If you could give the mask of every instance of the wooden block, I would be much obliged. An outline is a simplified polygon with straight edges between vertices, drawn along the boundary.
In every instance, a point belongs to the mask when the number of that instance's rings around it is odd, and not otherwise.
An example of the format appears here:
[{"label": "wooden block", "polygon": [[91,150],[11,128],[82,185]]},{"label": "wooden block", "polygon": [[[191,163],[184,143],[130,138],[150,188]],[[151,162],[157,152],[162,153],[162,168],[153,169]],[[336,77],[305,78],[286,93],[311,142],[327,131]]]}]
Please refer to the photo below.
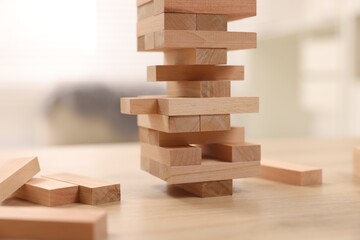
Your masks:
[{"label": "wooden block", "polygon": [[201,148],[197,147],[189,146],[165,147],[161,147],[145,143],[141,143],[141,156],[147,157],[166,165],[171,166],[178,166],[197,165],[201,165],[202,155]]},{"label": "wooden block", "polygon": [[209,31],[227,31],[227,15],[223,15],[205,14],[196,14],[196,30]]},{"label": "wooden block", "polygon": [[137,37],[142,36],[146,34],[155,32],[163,30],[196,30],[196,26],[197,18],[196,14],[171,13],[163,13],[158,15],[149,17],[138,22],[137,25]]},{"label": "wooden block", "polygon": [[45,178],[33,178],[15,192],[14,196],[21,199],[35,203],[50,207],[58,206],[78,202],[79,200],[79,186],[72,184]]},{"label": "wooden block", "polygon": [[73,184],[79,185],[79,201],[82,203],[94,205],[120,201],[121,194],[120,191],[120,184],[107,182],[102,180],[94,179],[89,177],[77,175],[69,173],[57,173],[59,174],[48,175],[44,177]]},{"label": "wooden block", "polygon": [[239,143],[221,143],[202,145],[203,155],[223,161],[234,162],[261,161],[261,146],[258,144],[246,143],[243,142]]},{"label": "wooden block", "polygon": [[244,80],[244,66],[233,66],[199,65],[159,65],[157,66],[148,66],[147,71],[147,80],[150,81],[206,81],[229,80]]},{"label": "wooden block", "polygon": [[233,189],[233,180],[224,180],[222,181],[218,181],[204,182],[194,183],[182,184],[176,185],[176,186],[181,188],[188,192],[189,192],[199,197],[204,198],[212,197],[227,196],[232,195]]},{"label": "wooden block", "polygon": [[358,147],[359,148],[355,148],[354,151],[353,168],[354,176],[356,177],[360,177],[360,148]]},{"label": "wooden block", "polygon": [[164,61],[166,65],[185,65],[206,64],[214,65],[223,64],[227,64],[227,49],[222,49],[200,48],[194,49],[178,49],[166,51],[164,53]]},{"label": "wooden block", "polygon": [[198,115],[192,116],[168,116],[153,114],[149,115],[138,115],[138,126],[145,128],[153,129],[159,131],[170,133],[195,132],[200,132],[200,118]]},{"label": "wooden block", "polygon": [[214,31],[202,31],[180,30],[164,30],[162,31],[154,32],[155,44],[153,48],[149,47],[144,49],[137,49],[140,51],[162,51],[175,49],[188,48],[208,48],[223,49],[234,50],[249,49],[256,48],[257,44],[257,40],[256,33],[252,32],[236,32]]},{"label": "wooden block", "polygon": [[138,7],[150,2],[154,1],[152,0],[137,0],[137,5]]},{"label": "wooden block", "polygon": [[128,114],[156,114],[158,111],[158,105],[157,98],[155,97],[148,97],[150,98],[142,97],[138,97],[136,98],[121,98],[120,109],[121,113]]},{"label": "wooden block", "polygon": [[9,207],[2,206],[0,209],[0,239],[33,239],[62,240],[100,240],[107,239],[107,219],[105,211],[98,209],[86,209],[88,210],[72,208],[71,209],[61,208],[62,209],[49,208]]},{"label": "wooden block", "polygon": [[150,17],[154,16],[154,5],[153,1],[144,0],[141,5],[138,5],[137,12],[137,18],[139,21]]},{"label": "wooden block", "polygon": [[188,0],[189,1],[179,0],[154,0],[154,16],[163,12],[191,13],[208,14],[224,14],[228,16],[228,20],[234,20],[241,19],[249,17],[256,16],[256,0],[243,0],[239,1],[229,0],[198,0],[194,1]]},{"label": "wooden block", "polygon": [[23,158],[8,160],[0,164],[0,202],[11,196],[12,194],[28,181],[40,171],[39,163],[37,157],[30,157],[28,158]]},{"label": "wooden block", "polygon": [[322,183],[322,170],[319,168],[310,167],[296,164],[281,162],[274,161],[270,160],[261,160],[261,172],[260,177],[266,179],[290,184],[295,185],[305,186],[312,185],[317,185]]},{"label": "wooden block", "polygon": [[203,159],[201,165],[183,166],[175,166],[171,167],[153,160],[145,157],[141,157],[141,168],[151,174],[165,181],[170,184],[178,184],[200,182],[215,181],[249,177],[253,177],[258,175],[260,168],[260,162],[253,161],[245,162],[227,162],[219,161],[211,159]]},{"label": "wooden block", "polygon": [[167,133],[146,128],[139,127],[139,137],[140,141],[151,144],[161,146],[179,146],[191,144],[202,144],[225,143],[239,143],[244,142],[244,135],[245,135],[243,127],[233,127],[228,131],[201,132],[177,133]]},{"label": "wooden block", "polygon": [[172,97],[198,97],[202,98],[211,97],[231,97],[231,81],[178,81],[176,82],[167,82],[167,96]]},{"label": "wooden block", "polygon": [[230,114],[226,114],[224,115],[204,115],[200,116],[200,128],[202,132],[211,131],[222,131],[229,130],[231,129],[230,118]]}]

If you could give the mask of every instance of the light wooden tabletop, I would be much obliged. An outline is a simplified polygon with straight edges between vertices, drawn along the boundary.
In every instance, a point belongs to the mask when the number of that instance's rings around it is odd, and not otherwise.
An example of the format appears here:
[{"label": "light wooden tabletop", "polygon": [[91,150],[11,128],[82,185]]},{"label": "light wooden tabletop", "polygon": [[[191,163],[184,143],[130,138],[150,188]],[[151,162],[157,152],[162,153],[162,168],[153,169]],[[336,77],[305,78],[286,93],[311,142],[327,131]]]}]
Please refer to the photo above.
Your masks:
[{"label": "light wooden tabletop", "polygon": [[[234,196],[204,199],[193,197],[178,189],[168,188],[164,182],[140,170],[139,151],[139,144],[77,146],[40,149],[0,149],[0,161],[10,158],[33,155],[39,156],[43,174],[67,171],[120,182],[122,189],[122,204],[112,204],[99,206],[108,212],[109,224],[109,239],[170,239],[174,240],[195,239],[300,239],[360,239],[360,185],[352,177],[352,151],[355,146],[360,146],[360,139],[356,140],[345,139],[343,140],[306,140],[262,141],[263,158],[306,164],[323,168],[324,185],[315,187],[299,187],[253,178],[234,181]],[[3,205],[32,205],[19,200],[9,199]],[[75,204],[64,207],[88,207]]]}]

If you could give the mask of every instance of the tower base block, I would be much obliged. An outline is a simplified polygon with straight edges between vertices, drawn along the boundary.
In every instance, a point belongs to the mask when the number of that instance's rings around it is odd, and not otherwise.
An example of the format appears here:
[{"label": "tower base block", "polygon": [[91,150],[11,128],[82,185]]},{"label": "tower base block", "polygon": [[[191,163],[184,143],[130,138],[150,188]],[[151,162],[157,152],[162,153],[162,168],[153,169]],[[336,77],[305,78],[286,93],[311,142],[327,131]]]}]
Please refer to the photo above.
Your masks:
[{"label": "tower base block", "polygon": [[199,197],[204,198],[214,197],[227,196],[232,195],[233,191],[233,180],[224,180],[222,181],[198,182],[198,183],[179,184],[175,186],[180,188]]}]

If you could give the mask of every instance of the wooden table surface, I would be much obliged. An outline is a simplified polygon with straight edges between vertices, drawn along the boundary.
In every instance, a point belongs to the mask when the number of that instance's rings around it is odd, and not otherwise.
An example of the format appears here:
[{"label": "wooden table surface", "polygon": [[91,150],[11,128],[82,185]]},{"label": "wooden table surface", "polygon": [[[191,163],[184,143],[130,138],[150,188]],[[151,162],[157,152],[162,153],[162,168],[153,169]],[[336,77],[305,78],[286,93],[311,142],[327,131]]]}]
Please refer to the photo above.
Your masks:
[{"label": "wooden table surface", "polygon": [[[139,151],[139,144],[73,146],[67,147],[54,147],[43,149],[0,149],[0,161],[10,158],[33,155],[39,156],[43,174],[67,171],[120,182],[122,187],[122,204],[111,204],[99,206],[108,212],[109,224],[109,239],[170,239],[174,240],[201,239],[354,239],[360,239],[360,184],[353,179],[352,170],[352,151],[355,146],[360,146],[360,139],[344,139],[342,140],[292,140],[262,141],[263,158],[306,164],[323,168],[323,185],[315,187],[297,187],[255,178],[236,180],[234,184],[234,196],[204,199],[193,197],[180,189],[168,188],[164,182],[140,170]],[[9,199],[2,205],[33,205],[16,199]],[[73,204],[63,207],[70,208],[87,206]]]}]

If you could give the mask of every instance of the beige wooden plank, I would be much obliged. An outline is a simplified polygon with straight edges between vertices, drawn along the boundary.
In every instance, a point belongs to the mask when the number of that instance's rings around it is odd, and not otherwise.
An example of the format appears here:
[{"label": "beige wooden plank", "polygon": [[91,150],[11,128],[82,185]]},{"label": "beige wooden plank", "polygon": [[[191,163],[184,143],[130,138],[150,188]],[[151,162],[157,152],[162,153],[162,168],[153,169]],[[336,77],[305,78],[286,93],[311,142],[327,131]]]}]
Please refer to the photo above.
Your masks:
[{"label": "beige wooden plank", "polygon": [[137,37],[147,34],[163,30],[196,30],[196,25],[197,19],[196,14],[171,13],[163,13],[158,15],[149,17],[145,19],[141,20],[137,23]]},{"label": "beige wooden plank", "polygon": [[204,115],[200,116],[200,128],[202,132],[211,131],[221,131],[230,130],[231,128],[230,114],[226,114],[222,115]]},{"label": "beige wooden plank", "polygon": [[166,51],[164,53],[164,61],[166,65],[185,65],[206,64],[211,64],[215,65],[222,64],[227,64],[227,49],[223,49],[199,48],[193,49],[178,49]]},{"label": "beige wooden plank", "polygon": [[147,80],[150,81],[206,81],[229,80],[244,80],[244,66],[233,66],[225,65],[227,66],[204,65],[158,65],[156,66],[148,66],[147,71]]},{"label": "beige wooden plank", "polygon": [[176,81],[174,82],[167,82],[167,96],[172,97],[199,97],[203,98],[210,97],[231,97],[231,81]]},{"label": "beige wooden plank", "polygon": [[295,164],[261,159],[261,172],[260,177],[266,179],[285,183],[295,185],[305,186],[312,185],[318,185],[322,183],[322,170],[319,168],[312,167]]},{"label": "beige wooden plank", "polygon": [[176,166],[170,167],[148,158],[141,157],[141,168],[151,174],[165,181],[170,184],[178,184],[200,182],[213,181],[226,180],[240,178],[253,177],[258,175],[260,168],[260,162],[253,161],[247,162],[227,162],[219,161],[211,159],[203,159],[201,165],[185,166]]},{"label": "beige wooden plank", "polygon": [[205,14],[196,14],[196,30],[207,31],[227,31],[227,15],[223,15]]},{"label": "beige wooden plank", "polygon": [[153,0],[137,0],[137,5],[138,7],[148,3],[151,2],[153,2]]},{"label": "beige wooden plank", "polygon": [[78,202],[79,200],[79,186],[77,185],[40,177],[41,178],[33,178],[15,192],[14,196],[21,199],[35,203],[50,207],[58,206]]},{"label": "beige wooden plank", "polygon": [[233,191],[233,180],[224,180],[222,181],[201,182],[195,183],[191,183],[175,185],[176,187],[180,187],[186,191],[191,193],[199,197],[206,198],[210,197],[214,197],[227,196],[232,195]]},{"label": "beige wooden plank", "polygon": [[202,155],[201,148],[197,147],[188,146],[166,147],[162,147],[145,143],[141,143],[141,156],[152,159],[166,165],[171,166],[178,166],[197,165],[201,165]]},{"label": "beige wooden plank", "polygon": [[360,148],[358,147],[354,149],[353,166],[353,172],[355,177],[360,177]]},{"label": "beige wooden plank", "polygon": [[68,173],[59,173],[57,174],[47,175],[44,177],[73,184],[79,185],[79,201],[82,203],[93,205],[101,204],[120,201],[121,194],[120,189],[120,184],[105,181],[84,176]]},{"label": "beige wooden plank", "polygon": [[144,0],[141,4],[141,5],[138,6],[137,11],[137,18],[139,21],[150,17],[154,16],[154,5],[153,1]]},{"label": "beige wooden plank", "polygon": [[49,208],[11,207],[2,206],[0,209],[0,239],[33,239],[62,240],[102,240],[107,238],[107,219],[105,211],[98,209],[79,209],[73,208],[69,209],[63,208],[59,209]]},{"label": "beige wooden plank", "polygon": [[134,98],[128,97],[130,98],[121,98],[120,109],[121,113],[128,114],[154,114],[158,113],[158,102],[156,97],[138,97]]},{"label": "beige wooden plank", "polygon": [[190,116],[168,116],[153,114],[148,115],[138,115],[138,126],[145,128],[153,129],[159,131],[171,133],[192,132],[200,132],[200,118],[198,115]]},{"label": "beige wooden plank", "polygon": [[11,195],[40,171],[39,163],[37,157],[31,157],[27,158],[21,158],[8,160],[0,164],[0,202],[11,196]]},{"label": "beige wooden plank", "polygon": [[202,146],[203,154],[204,155],[223,161],[236,162],[256,161],[260,161],[261,157],[261,146],[258,144],[239,142],[241,143],[220,143],[204,145]]}]

